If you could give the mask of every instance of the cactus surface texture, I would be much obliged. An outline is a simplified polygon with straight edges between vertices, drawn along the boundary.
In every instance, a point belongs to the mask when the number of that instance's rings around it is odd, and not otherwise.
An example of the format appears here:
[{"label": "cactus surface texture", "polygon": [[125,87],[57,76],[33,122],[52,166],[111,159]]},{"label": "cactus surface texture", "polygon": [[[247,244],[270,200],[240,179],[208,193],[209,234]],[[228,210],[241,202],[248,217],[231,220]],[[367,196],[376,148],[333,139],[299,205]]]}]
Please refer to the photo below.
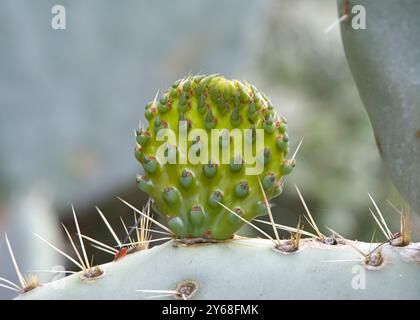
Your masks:
[{"label": "cactus surface texture", "polygon": [[[420,44],[420,21],[417,16],[420,11],[420,2],[407,0],[395,1],[390,0],[374,1],[368,1],[338,0],[338,15],[350,14],[348,18],[341,25],[341,33],[346,56],[352,73],[362,100],[371,121],[380,153],[396,186],[418,214],[420,214],[420,94],[419,88],[420,78],[419,48]],[[352,9],[357,5],[364,6],[366,15],[366,29],[353,29],[352,24],[352,18],[356,18],[357,10],[352,13]]]},{"label": "cactus surface texture", "polygon": [[[395,247],[384,245],[381,252],[383,259],[382,266],[370,268],[360,259],[359,254],[349,245],[327,245],[311,239],[302,240],[300,250],[289,254],[283,254],[272,249],[272,241],[257,239],[234,239],[224,243],[174,247],[172,241],[145,251],[137,252],[119,261],[106,264],[100,267],[106,272],[103,277],[91,281],[81,280],[80,274],[75,274],[20,295],[17,299],[143,299],[161,294],[167,294],[164,299],[180,299],[183,284],[187,285],[185,298],[193,299],[420,299],[420,284],[417,280],[419,268],[419,247],[413,244],[406,247]],[[365,252],[376,245],[367,243],[352,243]],[[189,291],[188,284],[192,284],[196,290]],[[175,291],[172,295],[166,291]]]},{"label": "cactus surface texture", "polygon": [[[135,151],[136,157],[144,169],[144,175],[138,177],[139,188],[149,194],[154,201],[154,208],[167,222],[170,229],[180,238],[201,238],[213,240],[222,240],[230,238],[245,223],[239,217],[225,210],[218,202],[222,203],[248,221],[267,212],[258,180],[259,178],[269,200],[282,192],[282,177],[290,173],[294,165],[294,159],[285,160],[288,149],[287,121],[284,117],[278,116],[272,104],[265,94],[246,82],[228,80],[218,74],[209,76],[190,76],[177,81],[164,93],[162,97],[151,102],[146,106],[145,115],[149,122],[147,129],[141,128],[136,132],[137,144]],[[160,135],[162,129],[170,129],[173,135],[170,139],[164,141]],[[207,141],[200,135],[203,131],[208,137]],[[260,166],[262,170],[251,172]]]}]

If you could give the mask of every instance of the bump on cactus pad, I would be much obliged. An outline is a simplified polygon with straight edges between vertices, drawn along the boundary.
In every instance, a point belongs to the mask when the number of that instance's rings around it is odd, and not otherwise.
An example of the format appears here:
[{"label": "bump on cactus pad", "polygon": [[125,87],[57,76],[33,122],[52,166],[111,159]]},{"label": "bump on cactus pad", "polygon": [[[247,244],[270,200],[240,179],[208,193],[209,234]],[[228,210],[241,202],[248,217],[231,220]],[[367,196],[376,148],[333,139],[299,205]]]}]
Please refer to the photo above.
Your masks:
[{"label": "bump on cactus pad", "polygon": [[[144,175],[137,178],[139,188],[150,195],[154,202],[154,210],[166,219],[168,226],[178,238],[200,238],[218,240],[229,239],[244,224],[243,220],[223,208],[220,202],[248,221],[267,212],[258,180],[259,178],[269,200],[281,194],[283,184],[282,177],[290,173],[294,165],[294,160],[285,160],[288,150],[287,120],[278,114],[266,95],[250,84],[234,80],[228,80],[219,75],[197,75],[178,80],[159,98],[151,102],[145,107],[145,116],[149,123],[147,129],[141,128],[136,131],[136,141],[135,156],[144,168]],[[159,133],[162,129],[171,129],[176,141],[162,140]],[[175,162],[164,163],[158,153],[163,148],[163,157],[170,155],[177,158]],[[193,133],[196,129],[201,129],[208,133],[208,141],[203,141],[202,137]],[[248,174],[248,169],[257,166],[259,161],[263,171],[258,174]],[[237,139],[234,133],[241,132],[242,145],[235,147]],[[181,140],[182,124],[186,130],[185,146]],[[191,157],[202,160],[207,154],[208,163],[190,161]],[[218,155],[213,153],[212,144],[217,144]],[[251,150],[252,160],[248,162],[247,151]],[[258,139],[258,134],[264,137],[264,143]]]}]

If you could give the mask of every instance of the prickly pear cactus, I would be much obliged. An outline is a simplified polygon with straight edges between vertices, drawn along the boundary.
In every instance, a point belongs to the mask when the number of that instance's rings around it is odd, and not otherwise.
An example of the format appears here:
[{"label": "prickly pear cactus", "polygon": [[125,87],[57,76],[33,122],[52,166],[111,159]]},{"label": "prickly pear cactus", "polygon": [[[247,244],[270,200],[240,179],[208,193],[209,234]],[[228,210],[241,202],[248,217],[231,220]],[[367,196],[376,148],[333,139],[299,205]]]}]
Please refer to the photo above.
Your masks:
[{"label": "prickly pear cactus", "polygon": [[[419,90],[420,78],[419,48],[420,44],[420,21],[417,16],[420,9],[420,2],[407,0],[396,1],[388,0],[377,1],[357,0],[338,0],[338,12],[339,16],[349,15],[341,25],[341,33],[346,57],[361,97],[372,124],[379,151],[396,186],[418,214],[420,214],[420,96]],[[352,9],[363,6],[366,20],[366,29],[352,28],[352,19],[360,19],[356,15],[360,11]]]},{"label": "prickly pear cactus", "polygon": [[[6,278],[0,278],[0,286],[21,293],[16,299],[148,299],[152,298],[189,299],[412,299],[420,299],[420,285],[418,281],[420,254],[420,244],[411,242],[407,207],[396,209],[401,215],[401,232],[391,232],[378,206],[371,197],[376,213],[370,212],[387,240],[381,243],[366,243],[348,240],[330,228],[332,235],[327,238],[318,228],[298,188],[298,193],[306,212],[306,220],[315,233],[302,230],[300,222],[293,228],[275,223],[267,200],[279,194],[283,183],[282,177],[290,171],[294,163],[294,156],[289,160],[284,159],[288,149],[285,119],[277,117],[269,100],[253,86],[236,81],[230,81],[220,76],[192,76],[177,82],[159,100],[155,100],[146,107],[146,116],[149,121],[148,129],[141,128],[136,133],[137,140],[136,157],[144,166],[145,175],[139,178],[139,187],[152,196],[156,210],[167,219],[168,228],[154,219],[150,213],[150,200],[141,211],[121,199],[135,212],[134,225],[130,230],[125,225],[126,239],[122,243],[100,209],[98,212],[116,241],[118,249],[83,234],[73,209],[80,251],[67,228],[63,226],[77,259],[58,248],[40,235],[34,235],[77,266],[81,270],[63,279],[40,285],[36,277],[24,276],[18,266],[7,236],[6,240],[20,283],[16,284]],[[110,254],[114,261],[98,266],[92,265],[84,241],[90,241],[95,248]],[[271,237],[251,221],[255,216],[269,213],[275,238]],[[249,224],[269,239],[243,238],[234,234],[244,223]],[[250,134],[237,149],[227,143],[235,138],[235,129],[249,130]],[[193,160],[205,154],[214,154],[226,152],[226,161],[218,163],[213,157],[202,164]],[[277,228],[291,233],[291,239],[280,240]],[[152,239],[151,231],[168,235],[159,239]],[[211,136],[211,140],[205,140],[211,129],[224,129]],[[151,241],[170,241],[149,249]],[[246,147],[255,149],[254,156],[247,156]],[[201,135],[193,135],[194,129],[201,129]],[[165,231],[152,230],[155,224]],[[190,162],[181,160],[188,153]],[[268,222],[255,219],[259,224]]]},{"label": "prickly pear cactus", "polygon": [[[178,238],[199,238],[221,240],[230,238],[245,222],[239,217],[226,211],[219,202],[234,210],[239,215],[248,220],[267,213],[259,183],[259,178],[269,200],[282,192],[282,177],[290,173],[294,165],[294,160],[285,160],[288,149],[287,120],[283,117],[278,116],[270,100],[254,86],[247,83],[234,80],[228,80],[219,75],[200,76],[187,77],[174,83],[163,95],[160,99],[156,99],[146,106],[145,115],[149,122],[147,129],[141,128],[136,131],[137,145],[135,151],[136,157],[144,169],[144,175],[138,177],[138,187],[153,197],[155,210],[166,219],[169,227]],[[168,138],[163,142],[164,134]]]},{"label": "prickly pear cactus", "polygon": [[[20,295],[18,299],[187,299],[393,299],[420,299],[420,284],[416,279],[419,271],[418,260],[418,246],[411,245],[405,248],[394,247],[386,245],[381,252],[385,261],[380,267],[370,267],[360,260],[358,253],[349,245],[340,245],[336,246],[323,244],[316,240],[307,239],[301,241],[301,249],[292,254],[286,255],[273,250],[271,241],[259,239],[237,239],[224,243],[184,247],[174,247],[172,242],[130,255],[123,260],[102,265],[104,276],[98,279],[89,281],[81,280],[80,275],[75,274]],[[356,243],[361,250],[368,250],[378,244]]]}]

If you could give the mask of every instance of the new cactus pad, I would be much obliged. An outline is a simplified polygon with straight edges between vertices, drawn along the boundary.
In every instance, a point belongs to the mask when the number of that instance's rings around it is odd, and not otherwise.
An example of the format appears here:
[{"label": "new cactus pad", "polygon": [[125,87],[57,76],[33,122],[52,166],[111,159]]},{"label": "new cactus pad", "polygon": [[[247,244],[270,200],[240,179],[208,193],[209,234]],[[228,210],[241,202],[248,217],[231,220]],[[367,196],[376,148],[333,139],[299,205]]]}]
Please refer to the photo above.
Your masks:
[{"label": "new cactus pad", "polygon": [[[149,123],[147,129],[141,128],[135,132],[137,144],[135,151],[136,158],[143,165],[144,175],[138,177],[138,187],[152,196],[155,211],[165,218],[169,227],[178,238],[201,238],[215,240],[229,239],[245,222],[237,216],[227,211],[219,204],[222,203],[248,221],[267,212],[262,192],[258,180],[259,178],[269,200],[277,196],[282,192],[282,177],[290,173],[294,165],[294,160],[285,160],[288,149],[287,120],[278,114],[269,99],[253,85],[235,80],[228,80],[219,75],[200,76],[187,77],[177,81],[159,98],[146,105],[145,116]],[[163,139],[162,129],[170,130],[169,139]]]}]

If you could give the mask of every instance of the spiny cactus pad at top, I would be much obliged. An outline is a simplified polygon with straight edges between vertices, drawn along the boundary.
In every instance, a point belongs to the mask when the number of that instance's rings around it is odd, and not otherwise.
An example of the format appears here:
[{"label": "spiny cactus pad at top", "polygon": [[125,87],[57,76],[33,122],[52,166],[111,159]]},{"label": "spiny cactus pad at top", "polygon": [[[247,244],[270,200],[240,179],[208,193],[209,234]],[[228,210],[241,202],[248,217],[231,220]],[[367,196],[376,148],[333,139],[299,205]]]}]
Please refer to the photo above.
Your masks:
[{"label": "spiny cactus pad at top", "polygon": [[[248,221],[258,216],[265,215],[267,211],[259,181],[269,200],[277,196],[282,192],[283,182],[281,178],[291,172],[294,165],[294,159],[285,160],[288,150],[287,120],[283,117],[278,116],[270,100],[253,85],[235,80],[228,80],[219,75],[197,75],[178,80],[159,98],[146,105],[145,116],[149,123],[147,129],[139,128],[136,132],[136,141],[135,156],[144,168],[144,175],[138,177],[138,187],[152,196],[155,210],[166,219],[169,227],[178,238],[197,238],[215,240],[229,239],[245,223],[240,217]],[[236,215],[226,210],[221,203],[234,211]]]}]

